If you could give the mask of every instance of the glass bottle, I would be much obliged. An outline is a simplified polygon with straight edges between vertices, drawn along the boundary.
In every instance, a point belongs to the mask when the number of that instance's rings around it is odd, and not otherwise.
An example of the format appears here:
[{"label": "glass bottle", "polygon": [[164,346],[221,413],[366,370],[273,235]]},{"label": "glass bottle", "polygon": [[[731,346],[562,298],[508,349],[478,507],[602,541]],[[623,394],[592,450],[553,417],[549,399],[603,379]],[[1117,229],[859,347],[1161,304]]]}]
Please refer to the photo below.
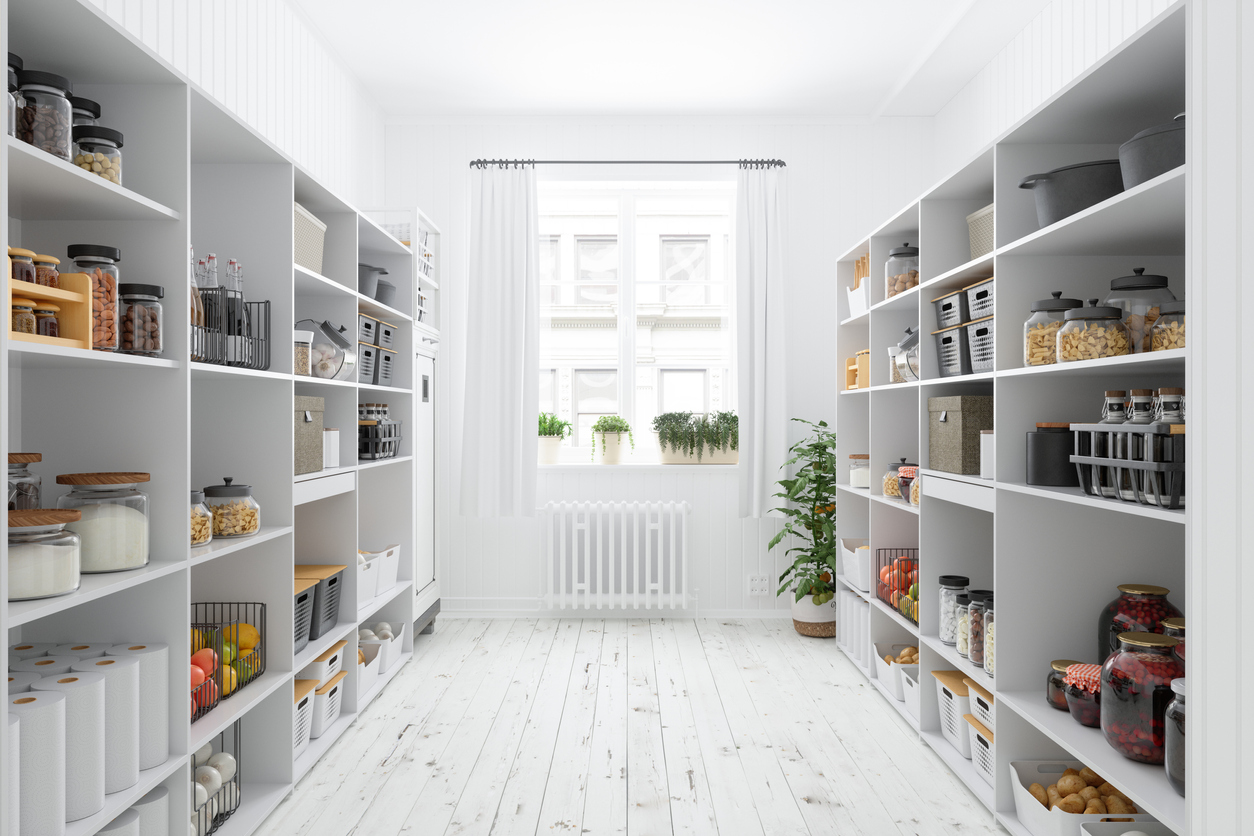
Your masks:
[{"label": "glass bottle", "polygon": [[955,605],[958,616],[955,637],[955,649],[962,658],[969,658],[969,611],[970,597],[968,593],[962,593],[955,597]]},{"label": "glass bottle", "polygon": [[1065,690],[1064,678],[1068,667],[1079,663],[1074,660],[1053,660],[1050,664],[1050,668],[1046,680],[1046,693],[1047,703],[1052,707],[1061,711],[1069,711]]},{"label": "glass bottle", "polygon": [[1126,422],[1127,418],[1126,402],[1127,394],[1126,390],[1105,390],[1104,395],[1104,403],[1102,411],[1102,417],[1099,423],[1110,424],[1121,424]]},{"label": "glass bottle", "polygon": [[1143,584],[1124,584],[1118,586],[1119,596],[1104,608],[1099,617],[1098,632],[1098,658],[1104,660],[1112,653],[1118,650],[1118,634],[1128,631],[1161,632],[1163,620],[1181,616],[1181,612],[1166,599],[1170,591],[1165,587]]},{"label": "glass bottle", "polygon": [[955,645],[957,641],[958,617],[957,600],[966,590],[969,584],[968,576],[950,575],[941,575],[939,579],[939,639],[946,645]]},{"label": "glass bottle", "polygon": [[205,357],[205,336],[204,332],[205,320],[203,301],[197,282],[197,265],[193,248],[189,270],[189,312],[191,329],[190,346],[190,358],[194,361],[203,361]]},{"label": "glass bottle", "polygon": [[1185,423],[1185,392],[1183,388],[1173,387],[1159,388],[1156,409],[1156,421],[1165,423],[1178,424]]},{"label": "glass bottle", "polygon": [[42,462],[42,455],[38,453],[9,453],[8,458],[8,511],[41,509],[41,491],[42,481],[40,476],[31,472],[27,465]]},{"label": "glass bottle", "polygon": [[1157,765],[1165,763],[1165,707],[1171,698],[1171,681],[1184,676],[1182,667],[1170,652],[1177,643],[1176,639],[1154,633],[1133,631],[1119,634],[1120,649],[1110,655],[1102,667],[1101,703],[1101,727],[1110,745],[1130,760]]},{"label": "glass bottle", "polygon": [[71,486],[71,491],[58,499],[58,508],[79,510],[82,520],[69,525],[82,539],[82,573],[104,573],[133,570],[149,563],[149,497],[137,485],[150,481],[150,474],[139,472],[102,472],[57,475],[57,484]]},{"label": "glass bottle", "polygon": [[1131,406],[1126,424],[1146,424],[1153,423],[1155,416],[1155,392],[1151,389],[1132,389],[1130,395]]},{"label": "glass bottle", "polygon": [[1185,722],[1187,685],[1185,676],[1171,680],[1172,699],[1167,705],[1164,715],[1165,727],[1164,760],[1168,781],[1180,796],[1186,796],[1186,757]]}]

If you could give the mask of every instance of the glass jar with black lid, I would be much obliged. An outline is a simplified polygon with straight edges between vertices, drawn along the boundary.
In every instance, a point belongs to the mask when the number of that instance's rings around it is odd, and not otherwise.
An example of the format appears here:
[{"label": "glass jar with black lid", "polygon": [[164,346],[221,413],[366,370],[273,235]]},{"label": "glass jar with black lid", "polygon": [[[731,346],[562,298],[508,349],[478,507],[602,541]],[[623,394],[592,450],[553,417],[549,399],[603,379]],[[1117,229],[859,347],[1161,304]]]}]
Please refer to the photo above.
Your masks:
[{"label": "glass jar with black lid", "polygon": [[72,93],[72,87],[68,79],[57,74],[23,69],[17,76],[25,103],[22,113],[18,115],[17,134],[19,139],[45,152],[68,161],[72,156],[72,109],[68,98]]},{"label": "glass jar with black lid", "polygon": [[890,249],[888,258],[885,263],[885,298],[890,298],[917,286],[919,282],[919,247],[911,246],[908,242],[899,247]]},{"label": "glass jar with black lid", "polygon": [[226,477],[221,485],[206,486],[203,491],[213,515],[213,536],[227,538],[251,536],[260,530],[260,506],[254,498],[251,485],[235,484],[232,477]]},{"label": "glass jar with black lid", "polygon": [[965,592],[970,582],[968,576],[952,575],[941,575],[939,579],[939,638],[945,645],[955,645],[957,641],[958,619],[957,599]]},{"label": "glass jar with black lid", "polygon": [[980,668],[984,667],[985,633],[984,615],[986,610],[986,601],[993,597],[993,590],[967,590],[970,601],[968,608],[968,631],[969,643],[967,657],[973,666]]},{"label": "glass jar with black lid", "polygon": [[1168,287],[1169,279],[1161,275],[1145,274],[1145,268],[1134,268],[1133,275],[1111,280],[1111,292],[1102,304],[1122,309],[1131,347],[1130,354],[1152,351],[1152,330],[1161,313],[1162,306],[1177,301],[1175,296]]},{"label": "glass jar with black lid", "polygon": [[958,616],[955,637],[955,650],[962,658],[968,658],[970,641],[969,632],[969,607],[971,599],[968,593],[964,592],[957,595],[954,604]]},{"label": "glass jar with black lid", "polygon": [[86,171],[118,185],[122,185],[122,150],[124,137],[121,132],[106,127],[95,125],[80,125],[73,128],[73,136],[75,145],[73,163]]},{"label": "glass jar with black lid", "polygon": [[69,100],[72,111],[72,125],[76,127],[81,125],[96,126],[101,115],[101,108],[98,102],[82,97],[70,95]]},{"label": "glass jar with black lid", "polygon": [[1057,359],[1058,363],[1100,359],[1117,356],[1123,356],[1131,353],[1127,328],[1123,322],[1123,311],[1120,307],[1098,305],[1098,298],[1089,299],[1089,306],[1065,311],[1065,322],[1057,336]]},{"label": "glass jar with black lid", "polygon": [[1080,307],[1084,304],[1078,299],[1062,298],[1062,291],[1053,291],[1050,299],[1042,300],[1033,303],[1030,309],[1031,315],[1024,323],[1024,366],[1031,366],[1055,364],[1057,360],[1056,337],[1065,320],[1065,311]]}]

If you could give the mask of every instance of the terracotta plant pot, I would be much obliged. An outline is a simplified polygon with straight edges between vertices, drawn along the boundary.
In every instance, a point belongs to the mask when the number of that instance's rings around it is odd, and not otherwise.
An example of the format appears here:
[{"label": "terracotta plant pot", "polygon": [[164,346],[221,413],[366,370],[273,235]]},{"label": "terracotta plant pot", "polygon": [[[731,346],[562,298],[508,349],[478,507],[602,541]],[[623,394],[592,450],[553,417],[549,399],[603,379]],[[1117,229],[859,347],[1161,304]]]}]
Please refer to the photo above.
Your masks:
[{"label": "terracotta plant pot", "polygon": [[812,596],[806,595],[799,601],[791,601],[791,611],[794,627],[798,633],[809,637],[835,638],[836,601],[835,597],[821,605],[814,605]]}]

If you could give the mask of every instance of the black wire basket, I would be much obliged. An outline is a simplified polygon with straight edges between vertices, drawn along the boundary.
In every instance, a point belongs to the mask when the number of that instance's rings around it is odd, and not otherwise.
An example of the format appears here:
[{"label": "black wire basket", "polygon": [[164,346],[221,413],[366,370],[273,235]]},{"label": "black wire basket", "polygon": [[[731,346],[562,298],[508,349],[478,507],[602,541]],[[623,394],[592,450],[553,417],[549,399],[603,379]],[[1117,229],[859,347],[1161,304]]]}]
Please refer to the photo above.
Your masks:
[{"label": "black wire basket", "polygon": [[375,422],[359,422],[359,460],[380,460],[396,457],[400,450],[402,421],[383,420]]},{"label": "black wire basket", "polygon": [[886,548],[876,550],[876,591],[877,597],[906,619],[918,625],[918,548]]},{"label": "black wire basket", "polygon": [[198,290],[204,311],[204,325],[191,325],[191,359],[199,362],[257,370],[268,370],[271,362],[270,301],[246,302],[242,293],[218,287]]},{"label": "black wire basket", "polygon": [[[192,603],[192,628],[201,630],[204,646],[214,649],[218,663],[215,679],[219,701],[229,699],[266,671],[266,605],[262,603]],[[209,710],[208,710],[193,712],[193,722]],[[251,643],[251,647],[240,647]]]},{"label": "black wire basket", "polygon": [[[241,721],[238,720],[205,744],[212,748],[212,754],[198,764],[196,752],[191,755],[191,766],[194,780],[193,789],[193,830],[200,836],[208,836],[218,830],[240,806],[242,781]],[[196,783],[205,786],[207,797],[203,804],[197,805]],[[217,774],[208,773],[207,769],[213,769]]]}]

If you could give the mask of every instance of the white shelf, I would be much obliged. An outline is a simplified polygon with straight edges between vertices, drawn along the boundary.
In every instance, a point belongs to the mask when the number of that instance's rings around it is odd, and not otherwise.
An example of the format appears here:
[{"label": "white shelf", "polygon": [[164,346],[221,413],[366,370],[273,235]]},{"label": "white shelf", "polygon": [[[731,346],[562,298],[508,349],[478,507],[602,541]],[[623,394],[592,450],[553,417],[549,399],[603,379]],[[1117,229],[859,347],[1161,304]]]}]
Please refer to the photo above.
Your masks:
[{"label": "white shelf", "polygon": [[293,262],[294,282],[296,296],[329,297],[355,297],[359,295],[356,290]]},{"label": "white shelf", "polygon": [[289,794],[292,788],[292,784],[275,782],[255,783],[246,781],[240,792],[240,807],[214,832],[214,836],[249,836]]},{"label": "white shelf", "polygon": [[984,256],[974,259],[924,282],[918,288],[924,306],[931,305],[934,299],[949,292],[966,287],[975,282],[992,275],[994,264],[994,254],[990,252]]},{"label": "white shelf", "polygon": [[1086,506],[1113,512],[1155,519],[1182,524],[1188,521],[1187,508],[1172,510],[1117,499],[1092,497],[1084,493],[1081,488],[1040,487],[1000,481],[996,483],[999,489],[1032,496]]},{"label": "white shelf", "polygon": [[970,382],[987,381],[991,381],[996,377],[996,372],[980,372],[971,374],[946,377],[929,378],[921,381],[920,385],[924,387]]},{"label": "white shelf", "polygon": [[942,656],[948,664],[952,665],[954,670],[961,672],[964,676],[968,676],[987,690],[994,691],[993,681],[983,673],[982,668],[977,669],[969,660],[962,657],[957,651],[955,646],[946,645],[936,636],[925,635],[921,637],[924,644],[932,651]]},{"label": "white shelf", "polygon": [[962,756],[939,731],[921,731],[921,737],[940,757],[955,775],[964,783],[977,799],[991,811],[995,809],[995,796],[993,787],[977,774],[971,760]]},{"label": "white shelf", "polygon": [[339,641],[344,639],[357,630],[358,623],[351,621],[339,621],[329,630],[314,640],[309,641],[305,648],[295,656],[293,663],[293,674],[298,674],[321,655]]},{"label": "white shelf", "polygon": [[293,677],[292,671],[280,671],[273,669],[267,661],[267,670],[256,679],[239,689],[228,698],[222,700],[211,711],[199,718],[190,727],[190,751],[194,752],[245,714],[277,689],[286,684],[290,689]]},{"label": "white shelf", "polygon": [[912,311],[916,309],[920,286],[916,286],[886,298],[870,306],[869,313],[873,314],[878,311],[894,310]]},{"label": "white shelf", "polygon": [[870,667],[864,667],[849,651],[845,646],[837,645],[840,650],[859,671],[861,671],[868,681],[872,679]]},{"label": "white shelf", "polygon": [[214,379],[222,377],[243,377],[261,379],[270,379],[291,382],[294,376],[290,374],[272,371],[256,370],[202,363],[193,361],[191,365],[193,380],[197,378],[206,379]]},{"label": "white shelf", "polygon": [[325,468],[322,470],[293,476],[293,483],[299,483],[317,479],[325,478],[341,474],[354,472],[358,469],[358,465],[346,465],[341,467],[331,468]]},{"label": "white shelf", "polygon": [[920,723],[907,711],[904,701],[896,699],[878,677],[869,679],[870,682],[889,704],[897,711],[910,727],[917,732],[920,728]]},{"label": "white shelf", "polygon": [[358,624],[372,617],[383,607],[395,599],[412,586],[412,580],[401,580],[389,590],[371,599],[364,604],[360,605],[358,609]]},{"label": "white shelf", "polygon": [[357,293],[359,311],[381,320],[398,320],[406,322],[413,322],[411,316],[399,310],[381,303],[363,294]]},{"label": "white shelf", "polygon": [[1078,361],[1040,366],[1024,367],[999,371],[997,377],[1017,377],[1041,375],[1080,376],[1105,376],[1123,372],[1184,374],[1188,348],[1165,351],[1142,353],[1092,360]]},{"label": "white shelf", "polygon": [[334,744],[343,733],[358,717],[357,713],[343,711],[340,715],[324,733],[317,738],[311,739],[303,752],[293,762],[294,782],[299,782],[317,762]]},{"label": "white shelf", "polygon": [[1013,836],[1033,836],[1033,834],[1019,821],[1015,812],[996,812],[996,820]]},{"label": "white shelf", "polygon": [[378,392],[392,394],[398,394],[413,395],[413,389],[389,386],[383,386],[371,384],[358,384],[358,390],[365,391]]},{"label": "white shelf", "polygon": [[249,537],[241,538],[218,538],[203,546],[190,548],[191,565],[195,566],[232,553],[284,536],[293,532],[293,528],[289,526],[261,526],[257,533]]},{"label": "white shelf", "polygon": [[183,560],[173,561],[152,561],[146,566],[129,571],[98,574],[81,574],[79,590],[67,595],[34,600],[8,602],[7,626],[11,628],[53,615],[83,604],[184,570],[188,564]]},{"label": "white shelf", "polygon": [[413,456],[400,456],[387,459],[363,461],[359,461],[357,467],[359,471],[367,471],[391,465],[413,461]]},{"label": "white shelf", "polygon": [[847,484],[838,484],[836,486],[838,490],[862,497],[869,497],[870,493],[869,487],[865,488],[859,487],[854,487]]},{"label": "white shelf", "polygon": [[163,358],[146,357],[113,352],[88,350],[14,340],[9,340],[10,360],[19,362],[25,368],[70,368],[145,367],[155,369],[177,369],[182,365],[179,361]]},{"label": "white shelf", "polygon": [[368,252],[378,252],[393,255],[414,256],[413,250],[387,231],[367,213],[359,213],[359,249]]},{"label": "white shelf", "polygon": [[151,790],[176,772],[187,763],[187,756],[174,754],[170,756],[167,761],[159,766],[140,771],[138,782],[130,788],[106,795],[104,807],[93,815],[66,824],[64,832],[65,836],[91,836],[138,801]]},{"label": "white shelf", "polygon": [[868,600],[872,595],[872,593],[862,590],[854,585],[843,575],[837,575],[837,581],[863,600]]},{"label": "white shelf", "polygon": [[358,699],[361,710],[365,709],[412,658],[412,651],[406,651],[390,669],[380,674],[375,684],[370,691]]},{"label": "white shelf", "polygon": [[354,380],[339,380],[300,375],[292,377],[296,385],[310,385],[348,388],[357,389],[359,384]]},{"label": "white shelf", "polygon": [[912,514],[918,516],[920,513],[920,506],[915,506],[905,501],[874,494],[869,494],[871,500]]}]

